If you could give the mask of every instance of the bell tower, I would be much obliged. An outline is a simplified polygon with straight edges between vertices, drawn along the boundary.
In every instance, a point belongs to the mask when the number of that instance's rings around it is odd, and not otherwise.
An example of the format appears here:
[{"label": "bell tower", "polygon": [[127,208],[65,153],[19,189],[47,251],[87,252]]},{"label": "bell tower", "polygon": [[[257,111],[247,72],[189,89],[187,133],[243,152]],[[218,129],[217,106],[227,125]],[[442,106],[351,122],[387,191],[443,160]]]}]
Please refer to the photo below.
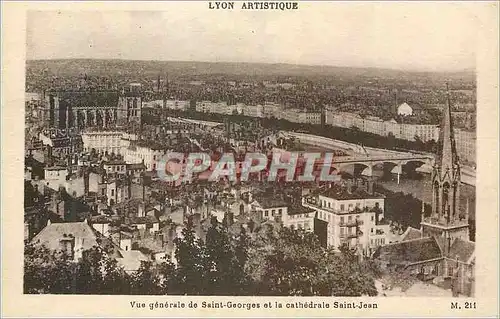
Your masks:
[{"label": "bell tower", "polygon": [[460,214],[459,204],[461,179],[460,164],[456,149],[451,112],[450,97],[449,89],[447,83],[447,102],[444,109],[438,144],[438,151],[436,155],[431,179],[432,181],[432,211],[431,216],[423,218],[421,224],[423,237],[429,237],[434,236],[443,237],[449,244],[456,238],[469,240],[468,212]]}]

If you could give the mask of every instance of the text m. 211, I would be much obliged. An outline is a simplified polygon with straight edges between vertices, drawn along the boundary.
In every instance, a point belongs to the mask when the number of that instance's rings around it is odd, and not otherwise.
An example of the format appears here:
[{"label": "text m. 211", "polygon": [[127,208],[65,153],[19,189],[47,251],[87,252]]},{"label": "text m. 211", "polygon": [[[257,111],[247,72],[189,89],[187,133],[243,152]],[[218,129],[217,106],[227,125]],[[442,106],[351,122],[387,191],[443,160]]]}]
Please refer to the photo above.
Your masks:
[{"label": "text m. 211", "polygon": [[476,302],[464,302],[463,304],[458,302],[451,302],[451,309],[476,309]]}]

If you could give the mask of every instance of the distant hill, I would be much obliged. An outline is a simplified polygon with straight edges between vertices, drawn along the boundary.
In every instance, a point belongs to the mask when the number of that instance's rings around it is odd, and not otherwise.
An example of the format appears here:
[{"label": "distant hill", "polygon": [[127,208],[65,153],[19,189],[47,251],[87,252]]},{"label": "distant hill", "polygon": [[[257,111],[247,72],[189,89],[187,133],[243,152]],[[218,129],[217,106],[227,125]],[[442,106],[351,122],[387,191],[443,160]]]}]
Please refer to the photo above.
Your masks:
[{"label": "distant hill", "polygon": [[473,70],[467,70],[460,72],[447,73],[415,72],[387,69],[327,66],[300,65],[286,64],[246,63],[214,62],[164,61],[113,60],[91,59],[62,59],[60,60],[28,60],[26,64],[28,72],[39,73],[44,71],[59,76],[76,76],[82,74],[107,76],[120,75],[151,76],[156,76],[160,73],[164,74],[168,73],[171,77],[199,75],[213,75],[217,74],[224,75],[261,76],[310,76],[333,77],[348,79],[361,77],[387,79],[409,79],[413,78],[418,79],[427,78],[438,81],[457,80],[475,82],[475,74]]}]

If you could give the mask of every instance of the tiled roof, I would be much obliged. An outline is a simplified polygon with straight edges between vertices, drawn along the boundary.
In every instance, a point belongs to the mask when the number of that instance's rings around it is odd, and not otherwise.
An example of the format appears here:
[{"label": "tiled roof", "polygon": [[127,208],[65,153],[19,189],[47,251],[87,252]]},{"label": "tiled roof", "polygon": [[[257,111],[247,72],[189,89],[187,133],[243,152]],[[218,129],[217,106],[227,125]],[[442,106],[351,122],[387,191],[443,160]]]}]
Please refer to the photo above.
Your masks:
[{"label": "tiled roof", "polygon": [[60,240],[64,238],[72,238],[84,239],[82,243],[83,250],[89,249],[98,244],[97,241],[98,236],[95,230],[85,221],[81,222],[53,223],[47,226],[38,234],[33,238],[32,243],[44,245],[48,248],[54,250],[60,250]]},{"label": "tiled roof", "polygon": [[125,271],[130,272],[136,271],[140,268],[141,264],[141,261],[148,261],[149,259],[148,257],[141,252],[137,250],[132,250],[128,251],[122,251],[121,253],[123,257],[124,258],[118,258],[117,260],[119,265],[122,266]]},{"label": "tiled roof", "polygon": [[146,166],[142,163],[133,163],[131,164],[125,164],[127,165],[127,169],[134,170],[142,169],[146,169]]},{"label": "tiled roof", "polygon": [[410,226],[411,227],[408,227],[404,234],[402,236],[401,241],[405,241],[422,238],[422,233],[421,231]]},{"label": "tiled roof", "polygon": [[459,238],[456,238],[451,245],[449,253],[447,257],[454,260],[458,258],[459,260],[463,262],[467,262],[475,252],[475,243],[470,241],[463,240]]},{"label": "tiled roof", "polygon": [[254,201],[256,201],[262,208],[266,209],[270,208],[283,207],[287,206],[286,202],[278,196],[273,197],[273,195],[269,195],[265,194],[267,195],[256,196],[254,197]]},{"label": "tiled roof", "polygon": [[61,99],[61,103],[66,103],[74,107],[96,106],[99,107],[117,107],[118,103],[118,92],[90,92],[63,92],[59,94]]},{"label": "tiled roof", "polygon": [[94,215],[96,216],[91,216],[90,219],[91,223],[98,224],[106,224],[112,222],[112,218],[108,216],[102,215]]},{"label": "tiled roof", "polygon": [[287,212],[288,212],[288,215],[293,215],[302,214],[313,213],[317,212],[313,209],[302,206],[296,205],[291,207],[290,207]]},{"label": "tiled roof", "polygon": [[355,190],[353,186],[353,191],[349,192],[348,189],[339,185],[333,185],[332,187],[320,192],[320,195],[338,200],[344,200],[367,199],[374,199],[385,198],[380,194],[371,194],[361,188],[356,188]]},{"label": "tiled roof", "polygon": [[376,259],[382,260],[394,265],[407,265],[433,259],[442,257],[442,253],[438,244],[434,238],[422,238],[418,239],[400,242],[383,246],[379,248],[375,255]]},{"label": "tiled roof", "polygon": [[157,218],[154,216],[145,216],[141,217],[134,217],[130,218],[130,224],[140,224],[153,223],[157,223],[159,222]]}]

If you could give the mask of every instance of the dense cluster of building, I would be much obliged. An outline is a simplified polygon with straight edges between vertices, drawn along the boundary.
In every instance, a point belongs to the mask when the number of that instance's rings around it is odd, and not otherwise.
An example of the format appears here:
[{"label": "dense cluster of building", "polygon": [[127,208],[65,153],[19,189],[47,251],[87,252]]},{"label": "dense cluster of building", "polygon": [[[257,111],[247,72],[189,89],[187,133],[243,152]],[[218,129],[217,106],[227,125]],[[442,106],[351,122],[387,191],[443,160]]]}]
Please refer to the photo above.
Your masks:
[{"label": "dense cluster of building", "polygon": [[[285,107],[275,103],[252,105],[166,99],[143,102],[140,84],[131,84],[127,90],[104,92],[47,91],[42,105],[32,111],[41,124],[39,132],[31,137],[26,150],[25,167],[25,241],[65,251],[77,260],[85,249],[104,242],[114,247],[115,259],[129,272],[136,271],[144,259],[156,262],[175,261],[174,239],[178,237],[188,216],[194,221],[197,236],[203,238],[213,217],[235,229],[246,228],[251,233],[259,225],[268,223],[280,227],[291,227],[314,232],[323,246],[336,249],[344,244],[356,249],[360,257],[367,258],[374,256],[385,266],[395,271],[410,271],[432,276],[437,281],[452,278],[459,287],[459,293],[470,294],[474,268],[473,243],[468,241],[468,212],[460,212],[457,207],[460,178],[460,164],[457,160],[462,139],[472,151],[475,145],[471,136],[452,129],[450,106],[445,107],[443,126],[407,124],[324,109],[320,112]],[[325,183],[305,183],[294,189],[263,183],[260,177],[245,183],[233,183],[227,180],[210,184],[200,175],[188,183],[169,183],[158,178],[156,163],[159,158],[170,150],[185,153],[191,150],[208,152],[212,156],[229,150],[238,156],[249,151],[272,152],[286,146],[286,142],[278,134],[269,139],[268,133],[254,124],[215,123],[168,117],[159,127],[144,127],[140,118],[144,107],[186,110],[190,108],[203,113],[233,114],[282,119],[292,122],[352,127],[379,135],[393,134],[396,138],[413,139],[417,136],[424,141],[441,139],[441,150],[433,175],[433,208],[431,216],[422,216],[422,230],[410,229],[403,234],[396,232],[385,217],[386,197],[374,191],[373,180],[354,178]],[[402,105],[400,112],[411,117],[407,105]],[[136,124],[135,130],[130,130],[131,122]],[[464,247],[472,251],[464,254]]]}]

